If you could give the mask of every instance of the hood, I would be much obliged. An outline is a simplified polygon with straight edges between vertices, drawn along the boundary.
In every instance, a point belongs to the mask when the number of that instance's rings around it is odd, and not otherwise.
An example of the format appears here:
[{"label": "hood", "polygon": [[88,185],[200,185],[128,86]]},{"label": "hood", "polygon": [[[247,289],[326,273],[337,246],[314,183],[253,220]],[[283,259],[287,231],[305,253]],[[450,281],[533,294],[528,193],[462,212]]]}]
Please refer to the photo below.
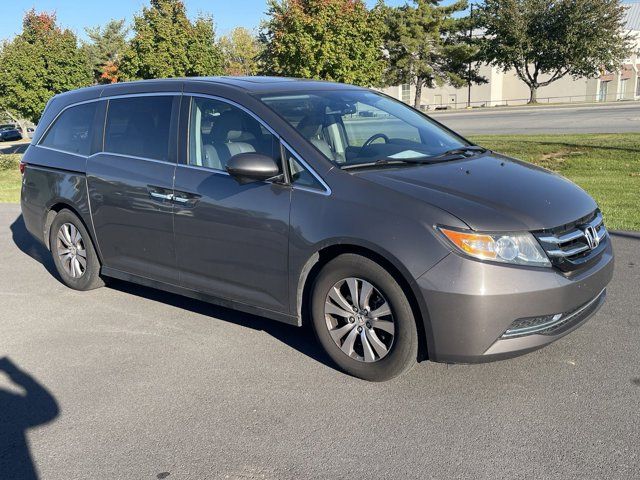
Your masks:
[{"label": "hood", "polygon": [[462,220],[474,230],[483,231],[507,231],[538,230],[560,226],[572,222],[593,212],[597,207],[595,201],[582,189],[567,179],[534,165],[492,153],[456,161],[395,168],[355,171],[356,176],[411,196],[446,211]]}]

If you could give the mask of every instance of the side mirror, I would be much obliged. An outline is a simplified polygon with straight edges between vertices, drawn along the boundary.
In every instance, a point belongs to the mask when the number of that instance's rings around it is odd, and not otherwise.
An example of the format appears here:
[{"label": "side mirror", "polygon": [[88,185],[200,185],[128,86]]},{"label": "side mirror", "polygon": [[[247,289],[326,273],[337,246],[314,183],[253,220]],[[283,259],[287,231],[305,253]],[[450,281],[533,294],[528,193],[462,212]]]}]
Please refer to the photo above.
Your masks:
[{"label": "side mirror", "polygon": [[227,172],[236,179],[239,183],[244,184],[259,181],[264,181],[277,176],[280,174],[279,168],[274,159],[266,155],[252,152],[250,153],[243,153],[235,155],[228,160],[226,168]]}]

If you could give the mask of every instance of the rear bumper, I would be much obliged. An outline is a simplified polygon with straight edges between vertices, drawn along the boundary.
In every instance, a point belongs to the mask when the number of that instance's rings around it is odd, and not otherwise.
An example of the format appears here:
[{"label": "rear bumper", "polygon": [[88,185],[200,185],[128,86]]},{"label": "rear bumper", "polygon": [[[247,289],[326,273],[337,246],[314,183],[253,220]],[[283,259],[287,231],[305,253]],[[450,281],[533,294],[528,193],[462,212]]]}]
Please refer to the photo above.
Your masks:
[{"label": "rear bumper", "polygon": [[431,333],[429,358],[435,361],[473,363],[496,360],[523,354],[542,347],[569,333],[587,321],[604,304],[605,290],[613,275],[614,259],[610,239],[606,248],[598,260],[588,268],[568,276],[553,269],[511,267],[475,261],[452,253],[418,280],[429,314],[426,331]]}]

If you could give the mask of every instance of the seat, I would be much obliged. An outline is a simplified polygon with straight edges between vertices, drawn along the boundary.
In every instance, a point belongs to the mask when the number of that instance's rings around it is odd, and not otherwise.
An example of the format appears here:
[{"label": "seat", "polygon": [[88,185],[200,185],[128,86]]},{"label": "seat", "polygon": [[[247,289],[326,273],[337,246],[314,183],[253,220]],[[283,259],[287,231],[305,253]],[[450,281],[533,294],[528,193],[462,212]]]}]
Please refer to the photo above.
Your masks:
[{"label": "seat", "polygon": [[228,160],[235,155],[242,153],[256,152],[256,148],[252,143],[256,142],[255,136],[243,128],[243,115],[240,111],[234,110],[229,110],[220,115],[213,128],[210,143],[203,143],[203,166],[221,170],[225,170]]},{"label": "seat", "polygon": [[333,161],[339,160],[338,156],[334,151],[330,143],[325,138],[324,130],[325,126],[326,116],[321,114],[311,114],[304,117],[299,123],[297,128],[300,133],[306,138],[324,155],[329,159]]}]

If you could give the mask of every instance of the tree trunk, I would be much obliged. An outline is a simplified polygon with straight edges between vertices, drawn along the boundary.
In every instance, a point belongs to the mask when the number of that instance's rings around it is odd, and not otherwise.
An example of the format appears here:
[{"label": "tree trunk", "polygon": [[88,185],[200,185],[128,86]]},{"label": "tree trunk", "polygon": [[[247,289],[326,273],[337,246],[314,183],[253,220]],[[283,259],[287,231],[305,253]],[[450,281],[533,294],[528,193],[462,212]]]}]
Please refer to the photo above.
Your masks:
[{"label": "tree trunk", "polygon": [[421,96],[422,92],[423,82],[419,77],[416,82],[415,96],[414,101],[414,108],[416,109],[420,109],[421,101]]},{"label": "tree trunk", "polygon": [[537,86],[530,86],[530,99],[528,103],[531,104],[536,104],[537,102]]}]

